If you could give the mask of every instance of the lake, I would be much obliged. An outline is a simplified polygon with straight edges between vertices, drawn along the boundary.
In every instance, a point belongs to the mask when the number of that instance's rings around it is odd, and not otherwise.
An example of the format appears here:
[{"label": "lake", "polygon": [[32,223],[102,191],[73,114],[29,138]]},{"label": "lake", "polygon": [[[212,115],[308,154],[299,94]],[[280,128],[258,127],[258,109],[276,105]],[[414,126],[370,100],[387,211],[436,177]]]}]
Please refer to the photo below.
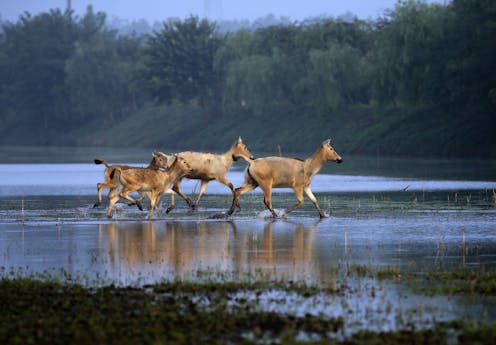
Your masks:
[{"label": "lake", "polygon": [[[4,163],[0,164],[0,274],[7,277],[46,275],[90,285],[143,285],[172,280],[233,279],[265,279],[283,281],[301,281],[316,285],[347,284],[346,294],[331,299],[303,300],[284,295],[286,302],[274,303],[275,297],[269,293],[261,297],[266,308],[285,312],[322,314],[330,317],[350,315],[346,322],[362,328],[385,330],[402,328],[398,314],[420,326],[436,320],[466,319],[495,321],[496,300],[490,296],[464,297],[426,294],[405,288],[402,281],[378,280],[366,273],[390,268],[406,276],[425,276],[434,270],[473,269],[496,270],[496,165],[494,161],[389,159],[345,156],[341,166],[329,162],[312,183],[312,188],[328,218],[320,220],[309,199],[299,210],[279,219],[273,219],[266,210],[259,190],[243,195],[240,200],[241,210],[223,221],[211,217],[229,209],[231,201],[230,191],[221,184],[211,182],[197,212],[190,211],[183,200],[176,196],[176,208],[169,215],[163,210],[170,198],[165,196],[154,220],[146,220],[146,213],[121,201],[112,220],[105,217],[106,202],[99,208],[92,208],[96,198],[96,183],[102,181],[103,167],[92,164],[92,149],[82,150],[75,156],[61,149],[61,154],[50,158],[21,150],[17,156],[7,155],[5,147],[0,153]],[[273,206],[280,210],[296,202],[291,190],[274,190]],[[242,185],[244,162],[237,162],[227,176],[235,186]],[[182,189],[188,194],[198,193],[197,181],[184,181]],[[125,152],[108,150],[107,155],[124,163]],[[144,167],[151,155],[143,151],[144,160],[131,160]],[[355,277],[348,273],[365,269],[365,274]],[[384,311],[385,303],[389,305],[388,313]]]}]

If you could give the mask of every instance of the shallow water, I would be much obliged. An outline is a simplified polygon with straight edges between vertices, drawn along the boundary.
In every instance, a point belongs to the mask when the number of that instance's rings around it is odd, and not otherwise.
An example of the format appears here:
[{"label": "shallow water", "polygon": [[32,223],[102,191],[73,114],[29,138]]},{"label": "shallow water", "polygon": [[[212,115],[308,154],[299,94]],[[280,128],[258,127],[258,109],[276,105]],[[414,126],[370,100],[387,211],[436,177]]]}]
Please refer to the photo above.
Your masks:
[{"label": "shallow water", "polygon": [[421,272],[430,267],[453,267],[485,265],[490,268],[496,268],[496,239],[495,235],[496,211],[459,211],[432,213],[409,211],[398,214],[380,213],[357,217],[332,217],[319,221],[308,218],[290,217],[278,221],[238,217],[227,221],[209,220],[188,216],[172,220],[144,221],[127,220],[121,221],[31,221],[3,223],[0,235],[1,267],[21,267],[27,272],[64,271],[87,278],[104,277],[119,283],[126,283],[140,280],[147,283],[179,277],[193,279],[199,270],[219,270],[240,275],[266,272],[275,278],[301,280],[317,283],[327,283],[336,267],[355,265],[368,265],[372,267],[396,267],[405,272]]},{"label": "shallow water", "polygon": [[141,221],[130,220],[118,221],[42,221],[8,222],[1,225],[0,238],[0,265],[4,275],[21,276],[37,274],[78,282],[92,286],[112,283],[118,285],[142,285],[171,280],[255,280],[304,282],[326,286],[346,286],[342,293],[331,296],[325,294],[308,297],[276,290],[269,290],[255,296],[241,293],[238,297],[255,299],[260,309],[282,312],[301,316],[308,313],[325,317],[344,317],[347,332],[360,329],[393,330],[409,327],[429,327],[434,322],[462,319],[492,322],[496,319],[496,300],[489,296],[459,296],[427,295],[414,292],[397,280],[375,280],[367,275],[355,277],[353,273],[357,267],[366,267],[371,271],[382,268],[393,267],[404,275],[423,275],[432,270],[483,266],[488,270],[496,270],[496,240],[495,235],[496,211],[450,211],[433,213],[412,211],[397,212],[374,212],[354,217],[334,216],[320,221],[307,217],[297,216],[275,221],[249,217],[236,217],[229,221],[209,220],[182,215],[175,220]]},{"label": "shallow water", "polygon": [[[322,207],[331,217],[320,220],[311,202],[281,219],[273,220],[266,211],[259,190],[243,195],[240,200],[241,210],[228,219],[214,220],[209,218],[227,210],[231,201],[229,189],[217,183],[210,183],[198,212],[191,212],[180,198],[176,196],[176,208],[168,215],[164,210],[170,199],[166,195],[153,221],[146,221],[146,213],[121,202],[112,220],[105,218],[105,204],[98,208],[91,208],[96,200],[96,183],[102,181],[103,167],[85,163],[16,163],[0,164],[0,276],[48,275],[94,285],[114,283],[118,285],[145,284],[175,279],[195,280],[210,279],[252,279],[294,281],[329,286],[347,285],[342,295],[305,298],[274,291],[257,296],[261,308],[297,314],[314,313],[330,317],[345,316],[347,325],[354,329],[366,328],[384,330],[404,328],[409,322],[418,326],[428,325],[434,320],[466,319],[495,321],[496,300],[489,296],[430,296],[412,291],[400,281],[372,279],[368,274],[356,277],[352,273],[358,267],[372,271],[391,267],[405,275],[424,276],[431,270],[485,267],[488,271],[496,269],[496,180],[493,174],[494,162],[463,165],[458,161],[408,161],[412,166],[404,165],[406,160],[392,160],[388,171],[384,161],[352,159],[347,169],[330,163],[313,181],[312,187]],[[273,204],[279,211],[296,202],[291,190],[275,190]],[[235,186],[242,184],[242,165],[237,164],[228,176]],[[198,183],[186,180],[181,186],[187,194],[198,192]]]},{"label": "shallow water", "polygon": [[[0,196],[51,195],[95,195],[96,183],[103,181],[104,166],[96,166],[92,164],[0,164]],[[402,178],[392,177],[318,174],[312,181],[312,191],[317,192],[375,192],[398,191],[444,191],[485,190],[496,189],[496,181],[472,180],[458,180],[452,179],[448,180],[417,178]],[[230,190],[225,186],[213,180],[207,187],[207,193],[216,194],[230,194]],[[242,185],[244,177],[242,171],[232,171],[227,174],[227,178],[236,186]],[[185,179],[182,183],[182,188],[187,194],[199,190],[198,181]],[[280,189],[275,192],[293,192],[289,189]],[[260,189],[256,189],[253,193],[260,193]],[[147,164],[133,164],[137,166],[144,166]]]}]

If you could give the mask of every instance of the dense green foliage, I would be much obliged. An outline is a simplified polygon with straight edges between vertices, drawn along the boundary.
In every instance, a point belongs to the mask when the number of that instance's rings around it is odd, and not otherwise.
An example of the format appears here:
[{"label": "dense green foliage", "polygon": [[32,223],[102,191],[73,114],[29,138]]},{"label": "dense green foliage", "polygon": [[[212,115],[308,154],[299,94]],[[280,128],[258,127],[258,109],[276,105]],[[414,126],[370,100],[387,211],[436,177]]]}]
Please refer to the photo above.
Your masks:
[{"label": "dense green foliage", "polygon": [[496,157],[496,45],[496,2],[487,0],[454,0],[444,5],[426,3],[422,1],[401,1],[382,17],[371,21],[323,18],[258,28],[254,30],[241,29],[222,33],[217,24],[194,17],[181,21],[165,21],[162,28],[149,35],[121,35],[107,27],[105,14],[93,12],[91,6],[82,18],[56,10],[35,16],[25,14],[15,23],[3,22],[0,40],[0,144],[99,145],[117,145],[180,149],[226,149],[239,134],[253,150],[311,151],[325,138],[332,136],[339,152],[348,153],[475,157]]}]

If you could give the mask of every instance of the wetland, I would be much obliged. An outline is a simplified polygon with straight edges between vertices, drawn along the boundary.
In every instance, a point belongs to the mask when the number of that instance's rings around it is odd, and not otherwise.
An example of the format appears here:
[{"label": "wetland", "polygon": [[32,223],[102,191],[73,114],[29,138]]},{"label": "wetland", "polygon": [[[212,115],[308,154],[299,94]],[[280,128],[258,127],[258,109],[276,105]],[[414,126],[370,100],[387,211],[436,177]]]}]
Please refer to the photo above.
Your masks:
[{"label": "wetland", "polygon": [[[120,201],[114,219],[105,218],[106,203],[99,208],[92,208],[96,197],[96,183],[102,180],[103,168],[91,164],[82,150],[81,157],[67,163],[59,155],[53,163],[37,162],[34,155],[0,164],[0,301],[2,310],[0,339],[2,343],[208,343],[401,343],[441,344],[493,343],[496,338],[496,181],[494,161],[472,161],[389,159],[350,157],[340,166],[329,163],[313,181],[312,188],[328,218],[321,220],[309,200],[297,211],[277,219],[270,218],[258,190],[241,196],[241,210],[227,219],[211,219],[215,215],[228,209],[231,199],[228,188],[211,182],[198,211],[190,211],[180,198],[176,198],[176,209],[166,215],[168,196],[164,196],[155,220],[147,221],[145,213]],[[280,189],[273,197],[274,207],[281,209],[295,202],[294,194]],[[237,162],[228,176],[235,186],[241,185],[243,164]],[[193,194],[199,189],[195,181],[185,181],[184,191]],[[151,153],[143,153],[143,163]],[[115,160],[124,156],[118,151]]]}]

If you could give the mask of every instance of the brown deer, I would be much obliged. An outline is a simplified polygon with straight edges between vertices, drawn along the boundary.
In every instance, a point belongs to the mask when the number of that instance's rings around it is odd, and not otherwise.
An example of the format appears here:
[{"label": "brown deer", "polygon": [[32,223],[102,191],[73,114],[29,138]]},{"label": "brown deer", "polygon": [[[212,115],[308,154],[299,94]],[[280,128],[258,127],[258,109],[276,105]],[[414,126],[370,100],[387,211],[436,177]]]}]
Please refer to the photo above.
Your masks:
[{"label": "brown deer", "polygon": [[[117,165],[119,164],[112,165],[108,164],[105,160],[95,159],[94,162],[96,165],[104,164],[105,166],[104,176],[105,182],[101,183],[97,183],[98,201],[94,204],[93,208],[98,207],[102,202],[102,190],[105,188],[114,189],[117,185],[117,179],[115,175],[112,179],[110,176],[116,168],[120,168],[121,170],[125,170],[137,167],[126,165]],[[167,160],[171,157],[161,152],[154,151],[152,154],[153,157],[147,168],[157,170],[167,167]],[[174,192],[169,189],[166,193],[171,195],[171,202],[174,206]],[[140,200],[144,199],[144,194],[140,193]]]},{"label": "brown deer", "polygon": [[181,178],[174,183],[173,190],[183,198],[192,209],[196,210],[205,191],[209,181],[216,180],[229,188],[234,195],[234,188],[232,184],[226,177],[227,173],[234,161],[236,161],[242,156],[246,159],[254,159],[252,155],[240,137],[225,154],[218,154],[186,151],[177,153],[188,162],[192,169],[185,177],[191,179],[196,179],[201,180],[201,185],[197,200],[194,203],[190,198],[180,191]]},{"label": "brown deer", "polygon": [[168,190],[169,186],[192,171],[189,165],[181,156],[173,155],[169,166],[165,171],[146,168],[134,168],[123,170],[117,167],[111,175],[111,178],[117,177],[117,184],[116,188],[112,189],[109,194],[109,206],[107,210],[107,217],[111,218],[114,205],[120,198],[124,198],[132,203],[137,205],[140,210],[144,210],[139,200],[132,198],[129,194],[133,192],[144,192],[150,201],[150,208],[148,218],[151,219],[162,195]]},{"label": "brown deer", "polygon": [[248,162],[248,166],[245,170],[245,180],[244,185],[236,189],[234,193],[232,205],[226,215],[231,215],[238,202],[239,197],[243,194],[254,189],[259,186],[263,190],[264,196],[264,203],[274,217],[278,217],[272,206],[271,197],[273,188],[292,188],[296,194],[298,203],[285,210],[286,214],[301,206],[304,202],[303,191],[313,203],[322,218],[326,217],[319,205],[316,198],[312,192],[310,186],[311,180],[322,168],[326,161],[331,160],[341,164],[342,158],[336,152],[330,143],[330,139],[324,141],[312,156],[305,160],[283,157],[270,157],[260,158],[253,160],[242,156]]}]

